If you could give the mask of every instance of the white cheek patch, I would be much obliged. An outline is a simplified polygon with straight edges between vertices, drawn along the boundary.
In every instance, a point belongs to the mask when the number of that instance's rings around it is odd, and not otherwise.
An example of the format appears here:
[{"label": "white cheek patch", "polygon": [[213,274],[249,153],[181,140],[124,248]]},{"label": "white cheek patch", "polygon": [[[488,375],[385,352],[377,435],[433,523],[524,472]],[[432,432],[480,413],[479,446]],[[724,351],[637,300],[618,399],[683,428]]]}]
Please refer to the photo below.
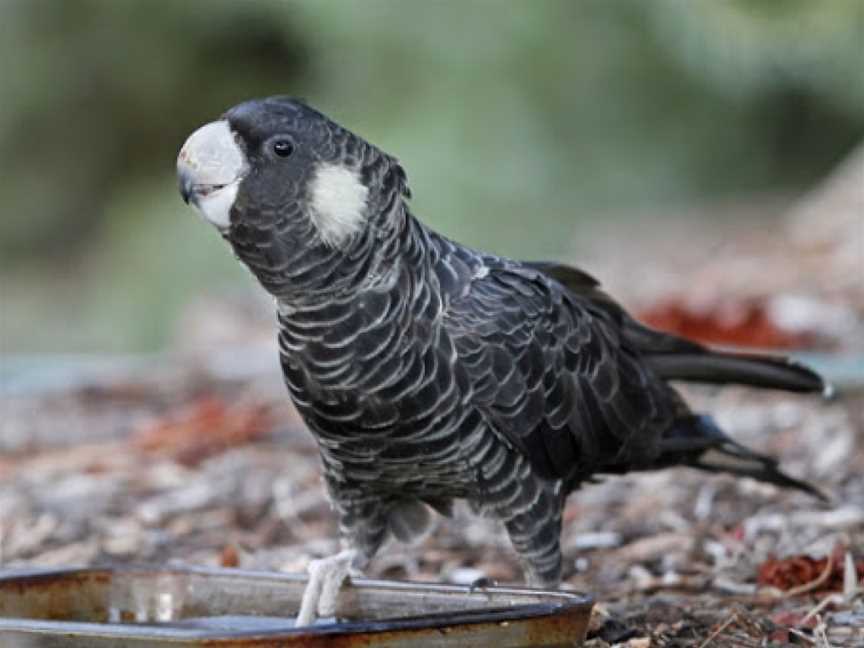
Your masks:
[{"label": "white cheek patch", "polygon": [[362,183],[358,172],[340,165],[322,164],[317,167],[310,185],[311,217],[321,238],[327,245],[336,246],[361,229],[366,217],[366,203],[369,189]]},{"label": "white cheek patch", "polygon": [[199,196],[195,205],[205,220],[220,229],[227,229],[230,224],[230,211],[235,201],[238,190],[239,182],[235,182],[220,189],[213,191],[206,195]]}]

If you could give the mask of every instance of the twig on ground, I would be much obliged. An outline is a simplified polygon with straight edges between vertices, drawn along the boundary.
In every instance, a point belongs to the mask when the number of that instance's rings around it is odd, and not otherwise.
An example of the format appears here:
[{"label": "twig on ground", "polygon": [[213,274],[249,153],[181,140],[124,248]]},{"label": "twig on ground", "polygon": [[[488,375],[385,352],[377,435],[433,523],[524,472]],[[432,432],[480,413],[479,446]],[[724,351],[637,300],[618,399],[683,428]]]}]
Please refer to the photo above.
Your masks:
[{"label": "twig on ground", "polygon": [[790,589],[782,593],[780,598],[790,598],[813,591],[817,589],[828,581],[832,573],[834,566],[834,559],[833,554],[829,553],[827,558],[825,567],[820,575],[812,581]]},{"label": "twig on ground", "polygon": [[736,621],[738,617],[738,613],[736,612],[732,614],[700,644],[698,648],[706,648],[715,639],[727,629],[730,625]]},{"label": "twig on ground", "polygon": [[843,594],[847,601],[851,601],[860,590],[858,586],[858,582],[857,569],[851,552],[847,550],[844,555],[843,590]]},{"label": "twig on ground", "polygon": [[818,615],[827,607],[832,604],[841,603],[844,601],[843,595],[837,594],[833,594],[825,597],[806,614],[801,620],[801,625],[806,624],[809,620]]},{"label": "twig on ground", "polygon": [[814,630],[814,635],[816,638],[817,645],[821,648],[832,648],[826,633],[827,627],[821,616],[817,615],[817,624]]}]

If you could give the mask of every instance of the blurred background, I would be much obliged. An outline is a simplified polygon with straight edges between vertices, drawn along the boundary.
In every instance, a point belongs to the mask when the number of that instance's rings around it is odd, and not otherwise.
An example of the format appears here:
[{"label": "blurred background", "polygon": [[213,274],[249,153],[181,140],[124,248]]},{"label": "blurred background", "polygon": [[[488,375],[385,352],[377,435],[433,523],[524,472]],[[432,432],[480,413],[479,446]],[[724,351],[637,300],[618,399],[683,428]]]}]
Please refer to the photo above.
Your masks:
[{"label": "blurred background", "polygon": [[[403,160],[413,189],[415,213],[448,236],[510,256],[576,259],[591,247],[589,234],[595,224],[620,224],[619,237],[640,237],[666,214],[686,215],[685,219],[769,219],[829,172],[864,136],[864,4],[859,0],[730,0],[723,2],[604,0],[369,2],[174,0],[0,0],[0,161],[0,297],[0,347],[4,353],[153,351],[195,334],[181,314],[208,297],[243,300],[259,291],[219,238],[179,201],[174,174],[175,155],[189,132],[243,99],[278,93],[299,96]],[[752,201],[770,208],[745,210],[702,207]]]}]

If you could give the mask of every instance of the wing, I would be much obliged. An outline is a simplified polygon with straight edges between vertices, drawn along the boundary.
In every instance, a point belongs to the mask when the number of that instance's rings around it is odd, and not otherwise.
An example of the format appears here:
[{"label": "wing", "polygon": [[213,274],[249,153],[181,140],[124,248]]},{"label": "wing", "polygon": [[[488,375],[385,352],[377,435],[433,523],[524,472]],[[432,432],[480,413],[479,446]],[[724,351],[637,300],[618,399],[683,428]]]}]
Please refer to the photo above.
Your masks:
[{"label": "wing", "polygon": [[449,306],[446,323],[459,357],[459,365],[469,375],[471,403],[480,410],[501,438],[525,455],[539,474],[575,485],[595,472],[607,469],[650,464],[659,451],[659,439],[681,405],[674,392],[641,363],[639,355],[624,342],[616,313],[566,289],[539,270],[514,263],[492,262],[486,275],[475,279],[466,295]]}]

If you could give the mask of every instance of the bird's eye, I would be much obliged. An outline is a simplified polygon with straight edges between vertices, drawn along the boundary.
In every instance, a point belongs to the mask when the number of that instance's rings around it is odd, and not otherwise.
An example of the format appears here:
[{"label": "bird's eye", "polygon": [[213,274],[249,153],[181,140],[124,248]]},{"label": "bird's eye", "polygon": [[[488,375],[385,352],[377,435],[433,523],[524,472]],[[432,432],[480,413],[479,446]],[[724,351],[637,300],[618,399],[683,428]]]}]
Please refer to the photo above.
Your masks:
[{"label": "bird's eye", "polygon": [[272,147],[273,152],[279,157],[286,158],[290,156],[294,151],[294,144],[288,140],[280,139],[273,142]]}]

